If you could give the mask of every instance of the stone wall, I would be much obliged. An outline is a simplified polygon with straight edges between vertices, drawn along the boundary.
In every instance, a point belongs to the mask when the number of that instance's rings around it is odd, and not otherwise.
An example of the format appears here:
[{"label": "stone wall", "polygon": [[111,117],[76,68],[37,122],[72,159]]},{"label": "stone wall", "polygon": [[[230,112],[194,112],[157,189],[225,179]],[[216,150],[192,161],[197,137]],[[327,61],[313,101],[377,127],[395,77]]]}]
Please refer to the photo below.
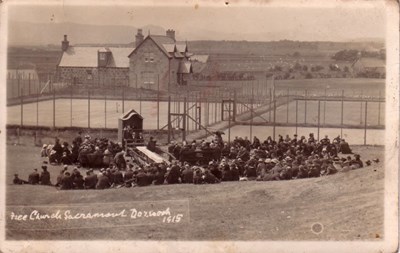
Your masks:
[{"label": "stone wall", "polygon": [[[143,88],[156,90],[158,89],[157,84],[159,78],[159,89],[162,90],[168,90],[168,84],[176,84],[176,75],[169,75],[168,72],[170,68],[172,72],[175,68],[175,64],[173,58],[171,61],[171,66],[168,65],[170,61],[167,57],[156,44],[152,39],[148,39],[141,44],[141,46],[130,57],[129,82],[131,87]],[[149,59],[150,53],[152,60]],[[177,70],[177,66],[175,72],[175,74]]]},{"label": "stone wall", "polygon": [[128,81],[128,68],[95,68],[73,67],[58,67],[58,81],[62,82],[66,82],[76,84],[88,84],[104,86],[127,85]]}]

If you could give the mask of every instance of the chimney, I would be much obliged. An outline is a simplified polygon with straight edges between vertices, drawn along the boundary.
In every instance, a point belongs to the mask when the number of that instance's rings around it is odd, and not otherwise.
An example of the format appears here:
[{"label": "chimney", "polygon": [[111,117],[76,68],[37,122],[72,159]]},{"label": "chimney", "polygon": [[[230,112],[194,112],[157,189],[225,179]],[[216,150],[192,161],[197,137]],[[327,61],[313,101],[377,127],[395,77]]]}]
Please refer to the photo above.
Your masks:
[{"label": "chimney", "polygon": [[68,49],[69,45],[69,41],[67,39],[67,35],[64,35],[64,40],[62,42],[62,51],[64,52]]},{"label": "chimney", "polygon": [[171,38],[175,41],[175,31],[172,29],[168,29],[166,32],[166,36],[170,37]]},{"label": "chimney", "polygon": [[138,29],[137,33],[135,37],[136,39],[136,44],[135,42],[136,48],[144,39],[144,35],[143,37],[142,29]]}]

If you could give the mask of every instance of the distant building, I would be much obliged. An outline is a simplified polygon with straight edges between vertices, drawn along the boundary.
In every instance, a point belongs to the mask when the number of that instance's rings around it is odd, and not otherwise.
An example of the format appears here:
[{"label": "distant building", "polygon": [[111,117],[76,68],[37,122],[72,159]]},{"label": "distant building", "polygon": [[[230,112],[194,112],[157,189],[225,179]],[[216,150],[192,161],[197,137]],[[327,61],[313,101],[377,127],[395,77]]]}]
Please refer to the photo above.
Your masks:
[{"label": "distant building", "polygon": [[385,60],[379,58],[365,57],[361,57],[356,60],[351,64],[353,75],[363,77],[367,77],[384,78],[386,73]]},{"label": "distant building", "polygon": [[139,28],[136,38],[136,47],[129,55],[129,74],[130,86],[135,87],[141,87],[149,89],[154,89],[167,90],[171,87],[179,85],[185,85],[188,79],[190,78],[193,71],[191,62],[189,59],[191,55],[188,51],[187,43],[177,42],[175,39],[175,30],[167,30],[166,35],[148,35],[145,39],[140,28]]},{"label": "distant building", "polygon": [[67,39],[67,35],[64,35],[64,41],[62,41],[62,49],[63,53],[57,66],[57,73],[58,81],[76,84],[89,84],[102,86],[109,85],[127,85],[128,83],[129,60],[126,56],[135,48],[119,47],[85,47],[69,46],[69,42]]}]

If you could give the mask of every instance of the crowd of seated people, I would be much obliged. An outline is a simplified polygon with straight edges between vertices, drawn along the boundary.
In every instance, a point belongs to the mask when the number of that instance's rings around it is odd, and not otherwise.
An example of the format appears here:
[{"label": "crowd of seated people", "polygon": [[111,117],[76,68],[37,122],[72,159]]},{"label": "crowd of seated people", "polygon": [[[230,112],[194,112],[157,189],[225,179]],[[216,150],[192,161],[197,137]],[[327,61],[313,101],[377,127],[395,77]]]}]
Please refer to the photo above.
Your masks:
[{"label": "crowd of seated people", "polygon": [[[79,138],[74,140],[73,145],[78,145],[79,150],[90,147],[94,151],[101,150],[104,158],[107,150],[113,155],[105,167],[96,172],[92,169],[86,170],[86,175],[82,176],[78,168],[68,171],[68,165],[64,166],[57,178],[56,186],[63,190],[74,189],[100,189],[141,186],[169,184],[212,184],[224,181],[262,181],[285,180],[319,177],[361,168],[365,166],[358,153],[353,155],[347,142],[338,136],[332,141],[326,136],[318,141],[311,132],[308,138],[295,136],[293,138],[280,136],[276,142],[270,137],[261,142],[256,136],[251,143],[247,138],[236,137],[232,143],[221,142],[220,137],[208,142],[204,140],[199,142],[195,141],[191,143],[171,143],[168,150],[178,158],[187,152],[198,150],[214,150],[214,156],[208,164],[194,164],[174,159],[169,166],[165,163],[141,165],[133,161],[127,164],[124,158],[124,151],[117,145],[117,149],[108,150],[115,146],[98,139],[92,140],[88,136],[80,143]],[[28,181],[23,181],[16,176],[14,183],[19,184],[27,183],[34,184],[39,184],[44,176],[39,176],[33,172]],[[367,160],[365,164],[367,166],[371,165],[371,161]],[[52,185],[45,179],[43,184]],[[376,158],[373,162],[380,162]]]}]

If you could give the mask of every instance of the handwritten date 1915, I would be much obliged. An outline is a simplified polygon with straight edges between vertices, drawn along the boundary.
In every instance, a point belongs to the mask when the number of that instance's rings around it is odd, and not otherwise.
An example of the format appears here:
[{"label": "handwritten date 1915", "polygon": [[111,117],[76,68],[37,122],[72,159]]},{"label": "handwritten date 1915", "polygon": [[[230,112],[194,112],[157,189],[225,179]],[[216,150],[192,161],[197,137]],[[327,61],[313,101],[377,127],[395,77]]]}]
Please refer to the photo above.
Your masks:
[{"label": "handwritten date 1915", "polygon": [[183,216],[183,214],[176,214],[178,215],[170,216],[165,216],[163,219],[163,223],[179,223],[181,220]]}]

